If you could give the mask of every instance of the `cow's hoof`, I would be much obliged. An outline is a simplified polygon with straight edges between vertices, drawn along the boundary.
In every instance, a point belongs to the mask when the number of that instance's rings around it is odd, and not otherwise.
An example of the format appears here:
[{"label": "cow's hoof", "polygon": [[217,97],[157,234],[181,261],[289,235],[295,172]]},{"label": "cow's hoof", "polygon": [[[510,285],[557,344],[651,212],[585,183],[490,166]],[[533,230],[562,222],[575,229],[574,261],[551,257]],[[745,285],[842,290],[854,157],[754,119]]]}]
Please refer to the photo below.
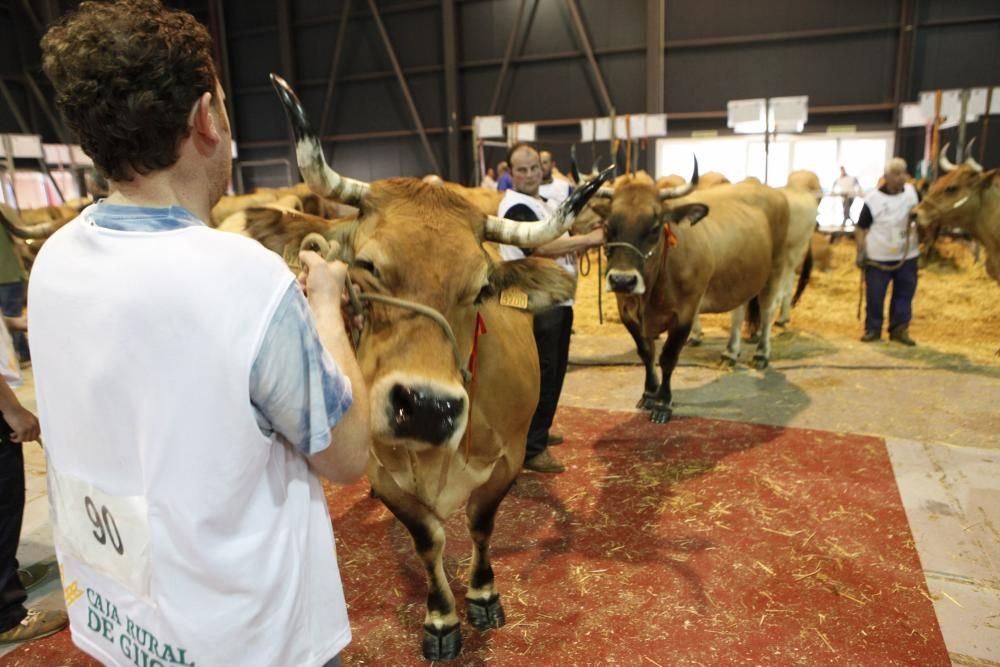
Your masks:
[{"label": "cow's hoof", "polygon": [[789,320],[779,320],[774,322],[774,325],[783,329],[787,327],[789,324]]},{"label": "cow's hoof", "polygon": [[647,411],[653,409],[656,402],[655,398],[653,394],[644,392],[642,396],[636,405],[636,409],[645,410]]},{"label": "cow's hoof", "polygon": [[651,410],[650,419],[651,423],[664,424],[670,421],[672,417],[672,406],[661,401],[657,401]]},{"label": "cow's hoof", "polygon": [[703,336],[691,336],[687,341],[687,345],[690,347],[697,347],[703,344]]},{"label": "cow's hoof", "polygon": [[425,659],[432,661],[444,661],[456,659],[461,651],[462,641],[460,626],[456,625],[442,628],[425,625],[422,650]]},{"label": "cow's hoof", "polygon": [[760,355],[755,355],[752,362],[755,369],[759,370],[763,370],[767,368],[769,364],[768,358]]},{"label": "cow's hoof", "polygon": [[505,623],[505,613],[500,603],[498,594],[493,594],[488,600],[474,599],[466,599],[466,611],[469,623],[479,631],[485,631],[490,629],[502,627]]},{"label": "cow's hoof", "polygon": [[374,499],[378,499],[379,497],[373,485],[372,487],[371,485],[369,493],[370,498]]},{"label": "cow's hoof", "polygon": [[737,363],[737,359],[723,354],[720,359],[719,364],[720,368],[726,368],[730,369],[735,368]]}]

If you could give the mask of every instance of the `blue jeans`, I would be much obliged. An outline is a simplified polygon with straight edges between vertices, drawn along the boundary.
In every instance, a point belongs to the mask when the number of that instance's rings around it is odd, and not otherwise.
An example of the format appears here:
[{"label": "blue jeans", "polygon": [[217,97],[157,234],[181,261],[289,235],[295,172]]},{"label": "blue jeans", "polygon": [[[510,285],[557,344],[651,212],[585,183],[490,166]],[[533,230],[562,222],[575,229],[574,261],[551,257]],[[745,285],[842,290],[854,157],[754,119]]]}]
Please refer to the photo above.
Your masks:
[{"label": "blue jeans", "polygon": [[[909,323],[912,318],[912,302],[917,286],[917,257],[905,261],[897,270],[889,271],[866,265],[865,272],[866,294],[866,317],[865,330],[881,333],[884,320],[884,311],[885,297],[889,284],[893,284],[889,310],[889,331]],[[884,262],[891,265],[895,262]]]},{"label": "blue jeans", "polygon": [[[20,317],[23,313],[26,296],[26,282],[20,282],[0,284],[0,311],[6,317]],[[20,361],[30,361],[30,354],[27,338],[23,331],[10,331],[14,346]]]}]

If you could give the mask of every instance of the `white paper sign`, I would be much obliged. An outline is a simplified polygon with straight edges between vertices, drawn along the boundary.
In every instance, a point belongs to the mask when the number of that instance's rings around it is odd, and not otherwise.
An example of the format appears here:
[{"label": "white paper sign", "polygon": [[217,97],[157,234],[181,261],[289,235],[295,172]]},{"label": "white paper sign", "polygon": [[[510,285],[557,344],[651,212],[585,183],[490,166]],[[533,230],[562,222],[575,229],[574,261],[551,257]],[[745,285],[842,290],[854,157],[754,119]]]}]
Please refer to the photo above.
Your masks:
[{"label": "white paper sign", "polygon": [[479,138],[504,138],[505,134],[502,115],[497,115],[493,116],[476,116],[474,119],[474,125],[476,129],[476,133]]},{"label": "white paper sign", "polygon": [[993,90],[989,113],[992,115],[996,114],[1000,114],[1000,87],[994,87]]},{"label": "white paper sign", "polygon": [[647,136],[646,124],[647,120],[646,114],[637,114],[628,116],[629,130],[632,139],[643,138]]},{"label": "white paper sign", "polygon": [[612,137],[611,119],[607,117],[595,119],[595,139],[599,141],[609,141]]},{"label": "white paper sign", "polygon": [[614,129],[614,138],[619,139],[625,139],[627,136],[627,123],[624,116],[618,116],[615,118]]},{"label": "white paper sign", "polygon": [[44,153],[40,135],[26,134],[8,134],[14,158],[44,158]]},{"label": "white paper sign", "polygon": [[534,142],[536,139],[536,126],[532,123],[511,123],[508,127],[508,132],[512,141],[517,142]]},{"label": "white paper sign", "polygon": [[772,131],[783,132],[801,132],[808,117],[808,96],[793,96],[791,97],[777,97],[769,99],[769,126]]},{"label": "white paper sign", "polygon": [[83,152],[82,148],[78,145],[72,145],[70,146],[72,161],[79,166],[92,166],[93,162],[90,157]]},{"label": "white paper sign", "polygon": [[922,107],[919,103],[905,103],[900,105],[899,123],[899,127],[905,128],[910,127],[924,127],[929,119],[924,115]]},{"label": "white paper sign", "polygon": [[667,114],[650,114],[646,116],[646,135],[649,137],[661,137],[667,135]]},{"label": "white paper sign", "polygon": [[66,164],[70,163],[71,154],[69,146],[64,144],[43,144],[44,158],[47,164]]},{"label": "white paper sign", "polygon": [[585,119],[580,121],[581,129],[581,141],[586,142],[594,141],[595,137],[595,119]]},{"label": "white paper sign", "polygon": [[766,127],[765,110],[766,101],[763,97],[743,100],[731,100],[727,102],[727,127],[731,128],[737,133],[763,133]]}]

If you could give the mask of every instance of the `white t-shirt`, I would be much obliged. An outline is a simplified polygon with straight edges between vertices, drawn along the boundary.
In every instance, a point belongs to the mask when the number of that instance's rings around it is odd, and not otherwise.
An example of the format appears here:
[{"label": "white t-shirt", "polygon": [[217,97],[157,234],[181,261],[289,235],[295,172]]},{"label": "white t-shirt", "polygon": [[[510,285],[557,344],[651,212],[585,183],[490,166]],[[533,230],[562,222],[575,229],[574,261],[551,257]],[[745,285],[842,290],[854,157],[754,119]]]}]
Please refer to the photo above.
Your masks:
[{"label": "white t-shirt", "polygon": [[56,545],[74,644],[107,665],[322,665],[346,647],[351,635],[323,489],[302,455],[279,439],[261,434],[249,398],[249,374],[271,315],[294,279],[279,257],[249,239],[199,226],[156,232],[120,231],[96,226],[86,211],[46,241],[31,272],[29,317],[39,415],[45,437],[50,498]]},{"label": "white t-shirt", "polygon": [[557,206],[567,199],[571,190],[570,184],[563,180],[554,178],[550,183],[542,183],[539,187],[539,195],[544,198],[553,205]]},{"label": "white t-shirt", "polygon": [[[554,213],[548,202],[543,202],[536,198],[508,189],[498,208],[498,214],[501,218],[512,208],[517,205],[522,204],[530,207],[540,221],[545,219]],[[511,261],[526,258],[525,254],[521,248],[507,244],[499,244],[499,251],[505,261]],[[576,256],[571,253],[553,259],[576,280],[577,275]],[[571,306],[575,303],[572,298],[558,305],[563,306]],[[568,237],[569,233],[564,233],[560,238]]]},{"label": "white t-shirt", "polygon": [[857,196],[861,194],[861,189],[856,177],[850,175],[846,175],[838,178],[835,183],[833,189],[833,194],[840,195]]},{"label": "white t-shirt", "polygon": [[[868,193],[864,199],[872,216],[872,223],[865,236],[865,248],[867,258],[878,262],[895,261],[902,259],[910,259],[919,255],[919,242],[915,228],[909,224],[910,210],[918,204],[919,199],[913,186],[906,182],[902,192],[891,195],[878,190]],[[909,242],[906,241],[909,230]]]}]

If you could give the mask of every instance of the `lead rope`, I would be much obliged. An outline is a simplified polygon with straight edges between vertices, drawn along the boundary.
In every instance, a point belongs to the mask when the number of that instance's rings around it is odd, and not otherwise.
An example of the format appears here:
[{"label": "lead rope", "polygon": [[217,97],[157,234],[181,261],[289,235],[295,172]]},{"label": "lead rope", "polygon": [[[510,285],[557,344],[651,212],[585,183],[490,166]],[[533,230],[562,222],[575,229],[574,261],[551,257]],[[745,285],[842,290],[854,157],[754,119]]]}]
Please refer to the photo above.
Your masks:
[{"label": "lead rope", "polygon": [[[471,379],[471,374],[465,363],[463,365],[457,340],[449,323],[438,311],[425,305],[381,294],[359,293],[355,290],[351,280],[346,280],[346,287],[350,304],[355,315],[363,313],[362,301],[377,302],[413,311],[431,319],[439,325],[452,346],[456,365],[463,379],[463,383],[467,386]],[[339,259],[331,250],[328,240],[318,233],[310,233],[303,238],[300,248],[304,250],[312,250],[317,252],[328,261]],[[351,334],[356,350],[360,337],[360,332],[351,324]]]},{"label": "lead rope", "polygon": [[485,322],[480,312],[477,309],[475,327],[472,346],[469,359],[469,367],[470,377],[467,387],[467,391],[469,398],[469,407],[465,438],[465,463],[468,464],[471,447],[471,440],[473,421],[473,413],[472,409],[475,395],[478,354],[478,341],[480,336],[487,333]]}]

